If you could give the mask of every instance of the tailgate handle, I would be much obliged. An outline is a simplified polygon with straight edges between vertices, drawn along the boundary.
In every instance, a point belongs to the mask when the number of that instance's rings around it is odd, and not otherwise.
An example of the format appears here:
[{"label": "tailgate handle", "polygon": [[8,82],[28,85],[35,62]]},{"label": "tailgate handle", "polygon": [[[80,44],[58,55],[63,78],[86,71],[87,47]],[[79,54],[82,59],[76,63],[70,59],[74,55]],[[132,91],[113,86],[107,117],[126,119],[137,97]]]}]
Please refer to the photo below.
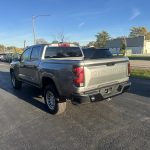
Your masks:
[{"label": "tailgate handle", "polygon": [[105,65],[110,66],[114,66],[116,64],[114,63],[110,62],[112,63],[108,63]]}]

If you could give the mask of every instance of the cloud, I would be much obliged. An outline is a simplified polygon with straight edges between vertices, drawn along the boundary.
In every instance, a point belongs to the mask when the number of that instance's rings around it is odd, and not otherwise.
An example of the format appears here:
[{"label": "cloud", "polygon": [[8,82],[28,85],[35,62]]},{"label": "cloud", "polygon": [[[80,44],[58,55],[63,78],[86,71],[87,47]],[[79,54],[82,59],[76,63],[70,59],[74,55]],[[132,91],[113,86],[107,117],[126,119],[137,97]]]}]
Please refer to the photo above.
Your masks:
[{"label": "cloud", "polygon": [[131,15],[130,20],[134,20],[136,18],[141,14],[140,10],[139,10],[136,8],[135,7],[132,11],[132,17]]},{"label": "cloud", "polygon": [[85,24],[85,22],[81,22],[78,26],[80,28],[84,26]]},{"label": "cloud", "polygon": [[82,12],[76,13],[69,15],[72,17],[83,17],[87,16],[91,15],[89,16],[94,15],[98,15],[106,13],[110,11],[110,9],[104,9],[106,10],[98,11],[92,11]]}]

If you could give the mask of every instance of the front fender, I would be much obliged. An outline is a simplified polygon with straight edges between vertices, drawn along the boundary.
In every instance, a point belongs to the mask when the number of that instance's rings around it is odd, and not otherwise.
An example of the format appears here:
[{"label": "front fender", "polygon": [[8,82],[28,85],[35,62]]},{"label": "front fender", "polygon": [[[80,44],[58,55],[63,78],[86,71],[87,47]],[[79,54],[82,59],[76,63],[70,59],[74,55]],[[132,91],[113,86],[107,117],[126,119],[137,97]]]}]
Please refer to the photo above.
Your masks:
[{"label": "front fender", "polygon": [[10,72],[13,71],[17,79],[19,79],[18,74],[19,76],[19,62],[12,62],[10,65]]}]

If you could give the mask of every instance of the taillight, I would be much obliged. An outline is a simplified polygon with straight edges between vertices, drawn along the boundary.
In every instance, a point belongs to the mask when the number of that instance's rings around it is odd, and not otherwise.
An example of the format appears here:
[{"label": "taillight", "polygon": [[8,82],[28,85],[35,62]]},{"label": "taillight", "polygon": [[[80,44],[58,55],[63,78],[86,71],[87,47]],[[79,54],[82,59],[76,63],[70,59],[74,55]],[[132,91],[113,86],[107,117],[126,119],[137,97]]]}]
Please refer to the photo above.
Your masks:
[{"label": "taillight", "polygon": [[70,44],[68,43],[60,43],[59,42],[58,47],[70,47]]},{"label": "taillight", "polygon": [[80,87],[84,86],[84,67],[74,67],[73,70],[73,74],[74,72],[75,77],[73,81],[74,85],[78,87]]},{"label": "taillight", "polygon": [[131,72],[131,70],[130,61],[128,64],[128,76],[130,76]]}]

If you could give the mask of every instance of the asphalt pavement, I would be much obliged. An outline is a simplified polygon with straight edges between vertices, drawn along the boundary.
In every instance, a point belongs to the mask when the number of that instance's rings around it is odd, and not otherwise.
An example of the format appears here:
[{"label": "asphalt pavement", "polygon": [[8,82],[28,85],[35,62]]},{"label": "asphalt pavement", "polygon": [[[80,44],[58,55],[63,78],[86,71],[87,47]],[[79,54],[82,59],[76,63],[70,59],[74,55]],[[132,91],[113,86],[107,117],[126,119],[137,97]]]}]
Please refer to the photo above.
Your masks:
[{"label": "asphalt pavement", "polygon": [[129,150],[150,150],[150,80],[145,80],[134,78],[131,79],[132,83],[132,87],[130,92],[116,97],[111,101],[102,101],[94,103],[77,106],[67,103],[67,109],[65,113],[58,116],[54,116],[47,113],[39,90],[35,88],[24,85],[22,90],[18,91],[13,89],[10,82],[9,71],[9,65],[0,63],[0,150],[122,150],[120,149]]}]

